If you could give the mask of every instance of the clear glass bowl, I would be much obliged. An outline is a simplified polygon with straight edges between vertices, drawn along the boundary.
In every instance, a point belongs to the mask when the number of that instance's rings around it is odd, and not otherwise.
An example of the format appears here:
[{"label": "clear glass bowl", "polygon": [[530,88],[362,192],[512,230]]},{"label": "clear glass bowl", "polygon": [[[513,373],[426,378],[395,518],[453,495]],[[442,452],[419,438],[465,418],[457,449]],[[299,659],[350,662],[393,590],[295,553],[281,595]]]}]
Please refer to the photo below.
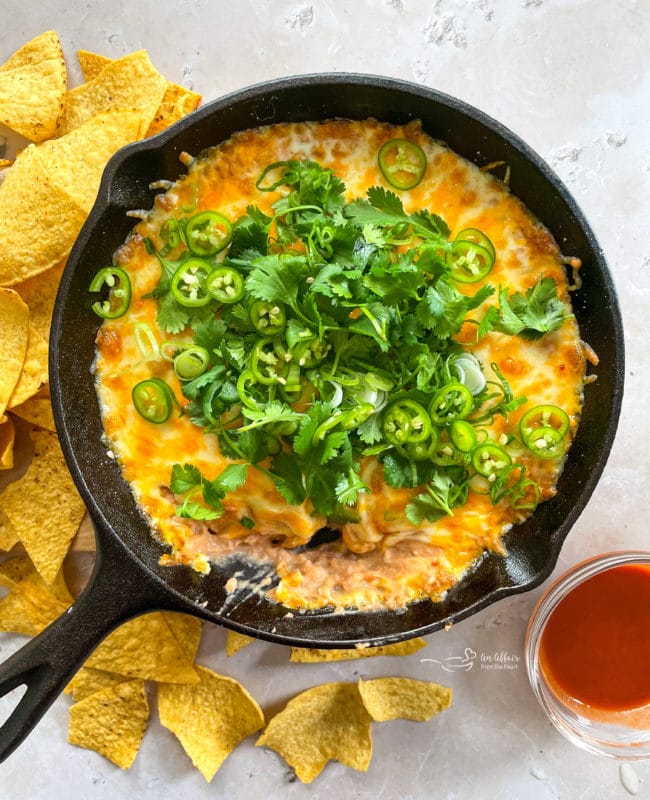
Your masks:
[{"label": "clear glass bowl", "polygon": [[[568,739],[585,750],[614,758],[627,759],[637,759],[650,758],[650,704],[642,708],[623,711],[609,711],[594,709],[560,695],[548,681],[540,664],[540,647],[543,633],[550,616],[561,600],[585,580],[612,568],[627,565],[650,565],[650,552],[635,552],[630,551],[604,554],[585,561],[575,566],[555,581],[544,593],[533,612],[526,632],[525,651],[526,665],[530,683],[537,698],[555,727]],[[636,713],[634,727],[629,723]],[[639,726],[639,711],[644,718]],[[650,664],[647,678],[650,685]]]}]

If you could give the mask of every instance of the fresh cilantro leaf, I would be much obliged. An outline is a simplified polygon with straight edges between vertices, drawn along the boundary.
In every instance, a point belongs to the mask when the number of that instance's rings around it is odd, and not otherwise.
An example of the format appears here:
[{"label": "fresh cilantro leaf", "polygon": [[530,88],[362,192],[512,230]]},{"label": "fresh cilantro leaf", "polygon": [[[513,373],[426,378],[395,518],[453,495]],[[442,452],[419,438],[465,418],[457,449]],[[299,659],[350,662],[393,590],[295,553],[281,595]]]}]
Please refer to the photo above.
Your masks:
[{"label": "fresh cilantro leaf", "polygon": [[305,276],[306,270],[306,260],[303,256],[279,255],[273,255],[255,260],[253,270],[245,281],[246,290],[254,297],[269,302],[280,302],[287,303],[295,307],[297,300],[298,290]]},{"label": "fresh cilantro leaf", "polygon": [[217,519],[222,516],[224,511],[223,506],[219,504],[220,507],[211,508],[207,508],[194,501],[190,501],[188,497],[183,503],[176,512],[179,517],[195,519],[195,520],[206,521]]},{"label": "fresh cilantro leaf", "polygon": [[321,424],[328,420],[332,415],[334,411],[334,407],[329,403],[319,401],[315,401],[306,412],[301,421],[299,430],[293,441],[293,447],[296,453],[300,456],[306,456],[312,448],[312,440]]},{"label": "fresh cilantro leaf", "polygon": [[421,324],[440,338],[452,338],[460,329],[468,312],[482,304],[494,291],[493,287],[485,284],[474,296],[467,296],[461,293],[448,281],[441,278],[427,288],[422,300],[416,305],[416,317]]},{"label": "fresh cilantro leaf", "polygon": [[383,439],[383,434],[380,423],[381,419],[381,415],[377,413],[369,417],[356,428],[356,432],[362,442],[368,445],[375,444]]},{"label": "fresh cilantro leaf", "polygon": [[168,333],[175,334],[182,332],[189,323],[189,316],[186,310],[181,305],[176,302],[171,293],[169,293],[159,298],[157,317],[157,326]]},{"label": "fresh cilantro leaf", "polygon": [[306,494],[304,485],[302,472],[295,456],[289,452],[283,451],[273,457],[271,464],[271,474],[277,489],[289,504],[293,505],[297,505],[303,502],[306,498]]},{"label": "fresh cilantro leaf", "polygon": [[303,414],[295,411],[285,403],[275,400],[267,403],[264,408],[258,410],[246,407],[242,409],[243,416],[253,421],[238,430],[242,432],[270,424],[284,422],[298,422],[303,418]]},{"label": "fresh cilantro leaf", "polygon": [[351,506],[355,504],[360,493],[365,493],[370,491],[370,487],[361,479],[353,467],[350,467],[347,473],[337,484],[335,488],[336,496],[337,500],[344,505]]},{"label": "fresh cilantro leaf", "polygon": [[504,288],[499,291],[499,308],[491,307],[479,324],[479,337],[492,330],[511,335],[517,335],[530,340],[536,340],[548,333],[559,329],[566,318],[565,307],[557,295],[557,286],[552,278],[542,278],[523,294],[519,292],[511,294]]},{"label": "fresh cilantro leaf", "polygon": [[420,525],[425,519],[431,522],[434,522],[446,516],[446,512],[432,496],[427,493],[421,493],[410,500],[406,507],[405,511],[407,519],[414,525]]},{"label": "fresh cilantro leaf", "polygon": [[372,186],[367,191],[367,197],[371,205],[375,208],[388,214],[398,216],[405,216],[405,211],[401,199],[394,193],[381,186]]},{"label": "fresh cilantro leaf", "polygon": [[228,464],[217,477],[212,480],[204,480],[203,485],[203,498],[207,505],[213,506],[217,506],[226,494],[234,492],[244,484],[247,478],[248,470],[248,464]]},{"label": "fresh cilantro leaf", "polygon": [[173,465],[171,474],[170,489],[175,494],[184,494],[200,486],[202,481],[202,476],[200,470],[194,465],[187,463],[181,466],[179,463]]},{"label": "fresh cilantro leaf", "polygon": [[451,232],[449,227],[443,218],[425,209],[416,212],[409,217],[421,228],[428,229],[434,237],[438,237],[445,240],[449,238]]},{"label": "fresh cilantro leaf", "polygon": [[323,465],[329,462],[340,454],[340,450],[345,444],[349,444],[349,434],[345,431],[334,431],[326,436],[313,448],[319,453],[318,462]]},{"label": "fresh cilantro leaf", "polygon": [[192,327],[194,335],[194,343],[198,346],[205,348],[209,353],[213,354],[218,351],[226,333],[227,329],[227,325],[223,320],[212,317],[204,320],[199,320],[192,323]]},{"label": "fresh cilantro leaf", "polygon": [[183,395],[188,399],[195,400],[200,396],[202,389],[215,383],[222,383],[225,375],[225,366],[222,364],[216,364],[213,368],[193,379],[185,383],[182,388]]}]

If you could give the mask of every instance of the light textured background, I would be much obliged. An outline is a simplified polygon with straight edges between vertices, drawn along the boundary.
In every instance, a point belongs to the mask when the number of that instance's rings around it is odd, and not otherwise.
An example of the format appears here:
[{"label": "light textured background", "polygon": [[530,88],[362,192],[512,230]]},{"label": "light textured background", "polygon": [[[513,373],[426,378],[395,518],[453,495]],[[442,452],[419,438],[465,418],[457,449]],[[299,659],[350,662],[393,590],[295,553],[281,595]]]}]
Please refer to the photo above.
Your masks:
[{"label": "light textured background", "polygon": [[[165,76],[202,92],[206,100],[268,78],[317,71],[357,71],[395,76],[425,84],[474,104],[518,133],[556,169],[583,208],[604,249],[619,291],[627,339],[626,393],[618,436],[607,469],[591,502],[567,539],[555,574],[587,556],[610,549],[649,548],[647,435],[649,309],[650,119],[650,2],[643,0],[319,0],[312,2],[195,0],[86,1],[64,0],[0,0],[0,62],[34,34],[55,27],[62,40],[73,84],[81,80],[74,55],[79,46],[114,57],[144,46]],[[250,739],[228,759],[209,787],[196,772],[172,735],[153,720],[133,769],[126,774],[93,753],[66,745],[68,698],[60,698],[31,737],[0,769],[0,800],[127,800],[226,798],[498,798],[623,798],[629,796],[620,779],[618,763],[584,753],[565,742],[544,717],[529,688],[523,664],[523,635],[540,590],[503,601],[451,629],[430,636],[427,650],[408,659],[384,659],[319,666],[289,665],[283,648],[258,642],[228,661],[223,651],[225,634],[214,626],[207,631],[200,662],[241,680],[268,712],[278,709],[294,692],[323,681],[395,674],[445,682],[455,689],[453,708],[431,723],[392,722],[373,726],[374,756],[367,775],[331,763],[310,787],[291,781],[286,765],[272,752],[254,748]],[[463,655],[466,646],[478,653],[471,671],[448,673],[434,660]],[[650,763],[637,763],[632,767],[640,782],[639,797],[650,797]],[[481,669],[501,654],[510,658],[511,669]],[[8,656],[20,639],[0,638],[0,659]]]}]

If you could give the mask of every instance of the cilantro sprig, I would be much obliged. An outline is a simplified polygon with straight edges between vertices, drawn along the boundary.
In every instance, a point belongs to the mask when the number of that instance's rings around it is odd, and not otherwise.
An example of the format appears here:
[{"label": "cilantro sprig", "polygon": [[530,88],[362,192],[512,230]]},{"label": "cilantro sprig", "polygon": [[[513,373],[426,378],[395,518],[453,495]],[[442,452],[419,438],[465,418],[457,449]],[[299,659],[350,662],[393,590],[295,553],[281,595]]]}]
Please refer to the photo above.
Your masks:
[{"label": "cilantro sprig", "polygon": [[[177,498],[179,516],[208,521],[224,514],[223,498],[243,485],[251,468],[264,472],[288,504],[307,503],[314,513],[337,525],[357,520],[358,500],[371,489],[362,476],[363,460],[371,455],[380,460],[386,484],[410,490],[402,513],[415,526],[449,516],[466,502],[474,478],[484,476],[486,463],[474,463],[472,450],[458,448],[450,423],[458,414],[486,440],[495,415],[507,417],[527,399],[515,396],[495,363],[486,381],[479,363],[454,340],[466,321],[476,325],[478,339],[493,331],[534,340],[558,328],[567,316],[553,279],[543,277],[523,294],[483,282],[478,287],[454,277],[454,247],[447,222],[427,208],[408,213],[397,194],[375,185],[364,197],[345,203],[345,185],[333,172],[312,161],[289,160],[268,165],[256,183],[262,199],[268,191],[280,195],[266,211],[252,204],[233,224],[229,247],[209,262],[210,269],[233,270],[246,290],[234,303],[220,305],[214,298],[199,308],[184,306],[170,290],[174,274],[191,255],[183,243],[184,220],[174,223],[181,235],[146,243],[161,265],[160,282],[151,294],[158,302],[158,328],[191,343],[209,354],[205,371],[181,383],[190,421],[217,437],[221,454],[236,462],[209,479],[193,464],[174,464],[169,487]],[[497,502],[537,496],[524,466],[518,463],[495,476],[484,492]],[[250,528],[256,522],[247,517],[240,522]]]}]

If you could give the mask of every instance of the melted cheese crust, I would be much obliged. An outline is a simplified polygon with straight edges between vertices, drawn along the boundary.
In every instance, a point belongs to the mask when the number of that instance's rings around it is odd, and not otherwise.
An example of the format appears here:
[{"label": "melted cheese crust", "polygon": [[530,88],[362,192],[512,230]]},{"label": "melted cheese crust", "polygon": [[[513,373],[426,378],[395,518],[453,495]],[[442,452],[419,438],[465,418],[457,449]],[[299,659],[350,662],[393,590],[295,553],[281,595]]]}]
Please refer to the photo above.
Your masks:
[{"label": "melted cheese crust", "polygon": [[[556,280],[559,296],[570,309],[567,278],[561,255],[553,237],[499,181],[423,133],[418,122],[396,127],[371,120],[360,122],[339,120],[322,123],[281,124],[239,133],[193,160],[186,175],[156,200],[153,209],[116,254],[116,262],[130,274],[134,295],[128,315],[103,324],[97,339],[96,375],[106,438],[152,527],[173,550],[171,561],[182,561],[206,572],[210,562],[237,551],[274,564],[282,580],[272,596],[291,608],[344,607],[400,607],[424,595],[439,599],[486,550],[503,553],[502,534],[530,512],[516,511],[504,502],[494,507],[487,497],[471,492],[467,504],[445,519],[413,526],[402,512],[413,491],[386,486],[376,459],[365,459],[361,475],[373,490],[358,501],[359,522],[342,527],[342,541],[300,554],[287,549],[307,542],[327,521],[312,514],[309,504],[289,506],[266,476],[251,468],[246,485],[225,499],[225,516],[208,524],[178,518],[168,486],[172,464],[190,462],[210,477],[218,474],[229,461],[220,455],[216,437],[193,425],[185,416],[155,427],[140,417],[131,403],[131,388],[141,380],[155,376],[166,380],[181,399],[181,387],[168,361],[143,361],[134,335],[137,323],[147,323],[163,340],[191,341],[191,333],[169,336],[156,329],[156,301],[143,297],[157,286],[160,273],[158,261],[144,249],[144,236],[160,247],[159,231],[163,222],[198,196],[196,211],[215,208],[232,220],[245,213],[246,205],[255,204],[268,214],[279,193],[258,193],[254,184],[265,166],[275,161],[308,158],[334,170],[347,186],[346,200],[364,196],[368,186],[384,184],[377,165],[377,153],[384,142],[400,136],[417,142],[427,154],[427,171],[419,187],[399,194],[408,213],[425,207],[444,218],[454,234],[467,226],[483,230],[495,245],[498,260],[486,281],[523,292],[544,275]],[[529,402],[510,416],[510,428],[527,409],[542,402],[559,405],[570,415],[572,439],[581,411],[585,370],[584,350],[575,320],[570,315],[559,330],[535,342],[494,333],[468,348],[480,359],[489,380],[491,363],[496,363],[517,396],[526,396]],[[522,456],[544,499],[553,495],[563,463]],[[507,427],[500,417],[491,426],[496,437]],[[255,534],[239,523],[242,517],[255,519]],[[480,284],[467,288],[473,294]]]}]

